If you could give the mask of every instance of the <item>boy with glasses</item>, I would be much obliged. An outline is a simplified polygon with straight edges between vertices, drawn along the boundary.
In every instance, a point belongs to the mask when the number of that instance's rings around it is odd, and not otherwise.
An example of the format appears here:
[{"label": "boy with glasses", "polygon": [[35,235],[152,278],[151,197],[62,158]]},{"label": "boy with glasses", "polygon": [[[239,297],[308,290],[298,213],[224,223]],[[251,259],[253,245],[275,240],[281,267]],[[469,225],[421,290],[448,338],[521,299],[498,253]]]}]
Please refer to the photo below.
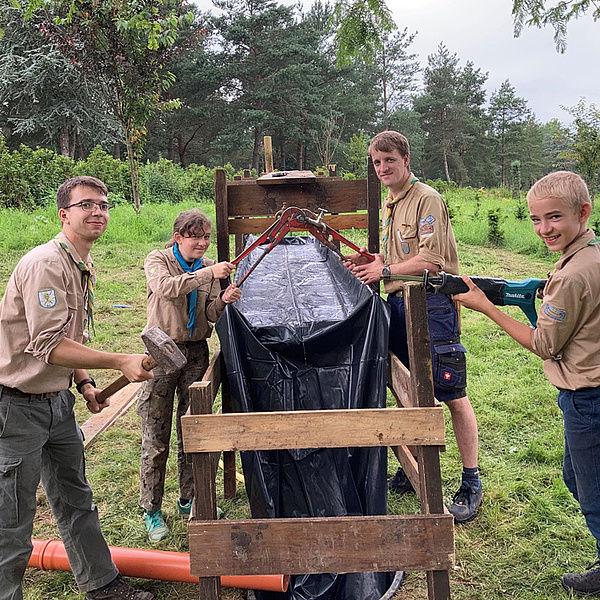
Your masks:
[{"label": "boy with glasses", "polygon": [[22,579],[32,550],[31,537],[36,509],[36,490],[41,480],[58,526],[77,583],[87,600],[152,600],[152,593],[132,589],[120,576],[101,532],[97,511],[85,473],[83,438],[73,412],[75,396],[69,389],[73,381],[92,413],[99,413],[110,401],[98,402],[99,390],[87,372],[89,368],[119,369],[130,381],[145,381],[153,376],[142,367],[144,356],[102,352],[86,346],[86,327],[93,330],[93,297],[95,274],[89,254],[94,242],[105,232],[109,218],[106,186],[99,180],[91,177],[76,177],[65,182],[57,192],[57,204],[62,230],[53,240],[32,250],[20,260],[9,281],[0,305],[0,600],[22,600]]}]

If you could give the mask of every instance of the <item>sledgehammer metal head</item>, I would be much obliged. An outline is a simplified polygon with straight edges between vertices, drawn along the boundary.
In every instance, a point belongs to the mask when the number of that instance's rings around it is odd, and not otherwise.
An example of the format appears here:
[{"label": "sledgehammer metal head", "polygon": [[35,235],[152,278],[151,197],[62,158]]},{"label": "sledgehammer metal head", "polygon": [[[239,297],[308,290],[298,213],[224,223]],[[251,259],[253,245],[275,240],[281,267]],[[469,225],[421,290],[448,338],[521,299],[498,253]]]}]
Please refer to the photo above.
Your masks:
[{"label": "sledgehammer metal head", "polygon": [[[152,327],[141,335],[143,341],[150,356],[156,363],[146,370],[152,370],[155,366],[159,366],[167,374],[178,371],[186,365],[187,359],[179,349],[174,341],[165,333],[157,327]],[[147,364],[144,364],[145,369]]]},{"label": "sledgehammer metal head", "polygon": [[[187,360],[174,341],[165,333],[157,327],[152,327],[145,332],[141,336],[150,355],[141,362],[145,370],[149,371],[153,370],[156,366],[160,366],[167,374],[175,372],[187,364]],[[98,395],[95,399],[100,403],[110,397],[130,383],[125,374],[113,382]]]}]

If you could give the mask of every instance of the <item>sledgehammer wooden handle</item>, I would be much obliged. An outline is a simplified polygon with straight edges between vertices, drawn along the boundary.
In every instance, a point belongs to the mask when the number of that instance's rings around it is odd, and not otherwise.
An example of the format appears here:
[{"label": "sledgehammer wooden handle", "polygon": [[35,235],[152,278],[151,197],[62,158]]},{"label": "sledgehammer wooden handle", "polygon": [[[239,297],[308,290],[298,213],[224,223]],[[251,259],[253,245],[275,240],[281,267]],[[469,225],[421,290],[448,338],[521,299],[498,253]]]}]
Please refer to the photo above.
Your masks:
[{"label": "sledgehammer wooden handle", "polygon": [[[105,400],[110,397],[130,383],[126,376],[124,374],[103,390],[101,392],[96,399],[98,403],[102,403]],[[158,364],[155,359],[149,356],[142,360],[142,365],[146,371],[150,371],[155,368]]]}]

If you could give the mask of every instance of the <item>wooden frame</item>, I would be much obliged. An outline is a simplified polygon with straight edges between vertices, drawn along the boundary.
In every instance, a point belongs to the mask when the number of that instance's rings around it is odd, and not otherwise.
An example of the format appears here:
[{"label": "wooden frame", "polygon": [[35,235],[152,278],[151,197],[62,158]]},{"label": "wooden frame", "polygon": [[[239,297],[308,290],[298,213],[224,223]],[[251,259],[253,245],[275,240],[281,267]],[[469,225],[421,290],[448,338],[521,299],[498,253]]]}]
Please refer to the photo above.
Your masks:
[{"label": "wooden frame", "polygon": [[[443,506],[439,453],[445,442],[443,410],[434,400],[424,286],[410,283],[405,292],[410,361],[415,367],[410,372],[390,353],[388,382],[401,408],[336,411],[335,430],[328,426],[330,411],[301,411],[293,413],[212,414],[212,404],[221,385],[223,413],[233,412],[227,382],[219,353],[215,355],[202,381],[191,386],[191,413],[181,419],[185,451],[193,454],[195,497],[189,528],[191,574],[200,576],[199,597],[205,600],[221,599],[219,575],[427,570],[428,600],[450,599],[449,571],[454,561],[453,518]],[[235,496],[235,450],[322,447],[326,438],[326,447],[371,446],[392,446],[417,491],[421,502],[421,515],[216,521],[215,465],[218,452],[224,451],[225,496]],[[366,182],[346,182],[333,178],[307,183],[259,188],[254,180],[226,182],[221,171],[215,175],[219,260],[229,260],[229,233],[236,233],[236,248],[241,249],[241,232],[262,232],[283,203],[312,209],[323,208],[341,213],[325,219],[335,228],[345,228],[351,223],[368,223],[370,252],[378,251],[379,209],[379,184],[370,165],[371,178]],[[417,463],[406,445],[417,445]],[[301,437],[296,436],[294,424],[303,432]],[[350,214],[365,207],[368,213]]]}]

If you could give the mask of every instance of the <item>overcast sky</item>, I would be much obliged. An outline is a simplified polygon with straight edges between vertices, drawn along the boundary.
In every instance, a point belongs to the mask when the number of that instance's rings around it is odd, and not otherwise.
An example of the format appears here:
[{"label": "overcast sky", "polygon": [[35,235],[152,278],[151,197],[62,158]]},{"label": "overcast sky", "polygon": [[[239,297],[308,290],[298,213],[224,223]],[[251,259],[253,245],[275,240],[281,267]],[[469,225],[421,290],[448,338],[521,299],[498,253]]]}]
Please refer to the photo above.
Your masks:
[{"label": "overcast sky", "polygon": [[[556,117],[566,124],[571,118],[560,106],[572,107],[584,96],[588,103],[600,104],[600,22],[595,23],[590,15],[568,24],[567,51],[563,54],[556,53],[552,27],[524,29],[520,38],[513,38],[512,0],[386,0],[399,28],[418,33],[411,49],[424,67],[427,63],[427,56],[435,52],[440,42],[444,43],[452,54],[456,53],[462,67],[469,60],[488,75],[487,87],[488,97],[508,78],[519,96],[525,99],[539,121],[546,122]],[[214,10],[211,0],[195,0],[196,4],[203,10]],[[279,0],[284,5],[296,4],[295,0]],[[304,0],[304,7],[310,6],[311,0]]]}]

